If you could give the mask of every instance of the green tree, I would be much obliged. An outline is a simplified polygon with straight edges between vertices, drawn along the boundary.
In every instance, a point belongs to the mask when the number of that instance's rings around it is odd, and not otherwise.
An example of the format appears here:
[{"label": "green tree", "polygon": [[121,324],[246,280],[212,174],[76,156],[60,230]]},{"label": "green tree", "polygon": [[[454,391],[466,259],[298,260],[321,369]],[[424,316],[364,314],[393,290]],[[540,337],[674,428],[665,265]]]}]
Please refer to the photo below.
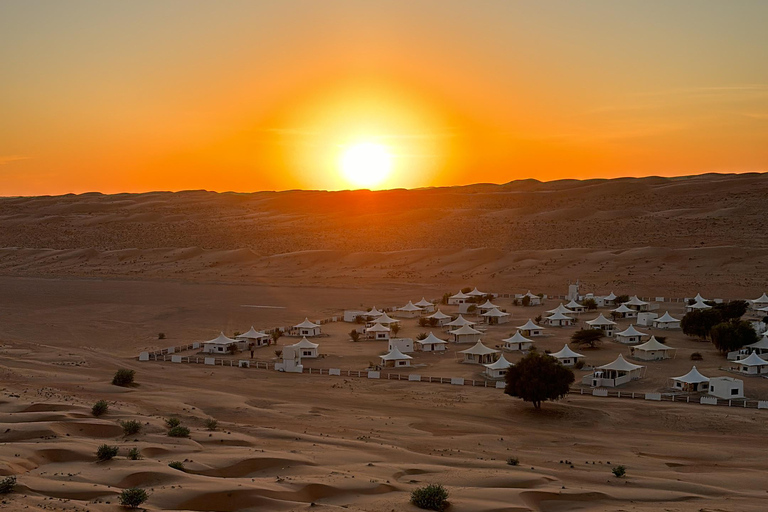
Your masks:
[{"label": "green tree", "polygon": [[721,353],[725,354],[731,351],[737,350],[749,344],[757,342],[759,338],[756,332],[748,321],[738,321],[724,322],[716,325],[711,329],[710,334],[714,345]]},{"label": "green tree", "polygon": [[532,403],[535,409],[540,409],[542,401],[553,400],[559,400],[567,395],[570,386],[575,380],[573,372],[560,364],[557,360],[548,355],[537,352],[530,352],[515,365],[509,368],[506,375],[505,393]]},{"label": "green tree", "polygon": [[604,335],[602,330],[598,329],[582,329],[573,333],[571,337],[572,342],[580,346],[587,346],[590,348],[596,348],[599,344]]},{"label": "green tree", "polygon": [[623,295],[615,296],[617,297],[613,301],[615,305],[619,305],[623,303],[628,302],[630,298],[629,297],[629,296],[625,294]]},{"label": "green tree", "polygon": [[590,298],[583,300],[583,306],[588,310],[593,310],[597,309],[597,303],[594,299]]},{"label": "green tree", "polygon": [[697,337],[703,339],[709,339],[711,328],[725,320],[722,316],[721,311],[713,308],[708,310],[697,310],[691,311],[685,314],[681,321],[681,326],[683,333],[691,337]]},{"label": "green tree", "polygon": [[136,488],[129,488],[122,491],[118,497],[120,505],[124,507],[135,509],[137,508],[148,499],[148,494],[144,489]]},{"label": "green tree", "polygon": [[748,302],[743,300],[735,300],[719,304],[715,303],[713,309],[720,312],[723,321],[726,321],[736,319],[740,319],[746,312],[748,308]]}]

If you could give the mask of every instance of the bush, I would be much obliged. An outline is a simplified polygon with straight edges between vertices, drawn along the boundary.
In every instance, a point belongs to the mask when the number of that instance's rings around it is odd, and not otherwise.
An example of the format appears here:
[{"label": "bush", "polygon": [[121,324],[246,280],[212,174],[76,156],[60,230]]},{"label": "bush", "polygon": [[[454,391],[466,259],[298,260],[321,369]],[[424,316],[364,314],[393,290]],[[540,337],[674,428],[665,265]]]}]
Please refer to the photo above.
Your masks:
[{"label": "bush", "polygon": [[602,330],[598,329],[593,329],[584,329],[574,332],[571,337],[571,341],[575,344],[582,346],[587,346],[591,348],[596,348],[599,344],[604,335]]},{"label": "bush", "polygon": [[0,494],[7,494],[11,493],[15,489],[16,483],[16,476],[8,476],[0,481]]},{"label": "bush", "polygon": [[189,437],[191,431],[187,428],[179,425],[171,428],[168,432],[168,436],[173,437]]},{"label": "bush", "polygon": [[131,385],[134,381],[135,371],[127,369],[119,369],[115,374],[112,381],[112,385],[123,386],[127,386]]},{"label": "bush", "polygon": [[731,351],[737,350],[749,344],[757,342],[759,338],[749,321],[736,320],[722,323],[716,325],[711,329],[710,334],[713,344],[720,352],[724,354]]},{"label": "bush", "polygon": [[540,324],[542,320],[542,315],[539,315],[535,317],[534,321],[536,324]]},{"label": "bush", "polygon": [[400,325],[397,323],[393,323],[395,324],[390,325],[390,329],[392,334],[396,336],[400,330]]},{"label": "bush", "polygon": [[142,459],[142,457],[140,451],[137,447],[133,447],[135,448],[130,449],[128,453],[128,458],[131,460],[138,460]]},{"label": "bush", "polygon": [[505,377],[506,383],[504,392],[511,396],[520,398],[533,404],[535,409],[540,409],[542,402],[548,400],[557,400],[563,398],[569,391],[570,385],[575,381],[575,376],[571,370],[563,366],[554,358],[548,355],[536,352],[530,352],[515,365],[509,368]]},{"label": "bush", "polygon": [[110,446],[106,444],[103,444],[98,447],[97,452],[97,461],[108,461],[117,456],[119,450],[117,446]]},{"label": "bush", "polygon": [[172,428],[180,425],[182,423],[181,422],[178,418],[174,417],[170,417],[164,420],[167,428]]},{"label": "bush", "polygon": [[416,340],[425,340],[428,336],[429,335],[425,332],[421,332],[416,336]]},{"label": "bush", "polygon": [[166,337],[165,333],[160,332],[159,334],[158,332],[158,339],[160,340],[164,340]]},{"label": "bush", "polygon": [[120,423],[126,436],[138,434],[142,430],[142,425],[139,421],[135,420],[128,420],[126,421],[121,421]]},{"label": "bush", "polygon": [[530,297],[526,295],[526,296],[523,297],[521,301],[522,306],[526,307],[530,306],[531,301]]},{"label": "bush", "polygon": [[109,406],[108,402],[102,400],[98,400],[92,407],[92,415],[96,417],[102,416],[108,412]]},{"label": "bush", "polygon": [[616,297],[613,302],[614,302],[614,305],[619,305],[623,303],[628,302],[630,299],[629,295],[625,294],[617,296]]},{"label": "bush", "polygon": [[177,470],[184,471],[185,471],[185,468],[183,462],[179,461],[173,461],[168,464],[169,468],[170,467]]},{"label": "bush", "polygon": [[507,460],[507,464],[513,466],[518,466],[519,464],[519,459],[516,457],[512,457]]},{"label": "bush", "polygon": [[354,329],[350,331],[350,338],[351,338],[353,342],[358,342],[360,338],[360,333],[355,329]]},{"label": "bush", "polygon": [[612,468],[612,472],[615,477],[620,478],[625,476],[626,474],[626,470],[625,466],[621,465]]},{"label": "bush", "polygon": [[698,352],[695,352],[690,355],[690,359],[693,361],[699,361],[703,360],[703,358],[702,354]]},{"label": "bush", "polygon": [[122,491],[118,497],[120,505],[129,508],[137,508],[148,499],[148,495],[145,490],[138,488],[130,488]]},{"label": "bush", "polygon": [[448,505],[447,499],[449,494],[446,489],[440,484],[429,484],[427,486],[415,489],[411,495],[411,503],[420,508],[429,510],[440,511],[444,510]]},{"label": "bush", "polygon": [[212,418],[207,418],[204,423],[207,430],[211,431],[215,431],[217,429],[218,421]]},{"label": "bush", "polygon": [[713,309],[697,311],[697,310],[686,313],[681,321],[681,326],[683,333],[691,337],[695,337],[703,339],[707,339],[710,335],[711,329],[716,325],[724,321],[723,317],[720,311],[713,308]]},{"label": "bush", "polygon": [[597,309],[597,303],[594,299],[590,298],[583,300],[583,306],[588,310],[593,310]]}]

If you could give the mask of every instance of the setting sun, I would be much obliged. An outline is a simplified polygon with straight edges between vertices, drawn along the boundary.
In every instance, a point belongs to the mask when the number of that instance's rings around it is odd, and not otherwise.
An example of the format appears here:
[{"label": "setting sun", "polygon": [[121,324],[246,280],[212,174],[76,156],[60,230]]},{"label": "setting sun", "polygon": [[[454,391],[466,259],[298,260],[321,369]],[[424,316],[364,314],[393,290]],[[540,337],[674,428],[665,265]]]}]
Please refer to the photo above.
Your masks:
[{"label": "setting sun", "polygon": [[366,142],[353,145],[347,148],[343,153],[341,159],[341,169],[345,178],[351,185],[363,187],[377,187],[388,177],[392,169],[392,156],[386,146],[379,144]]}]

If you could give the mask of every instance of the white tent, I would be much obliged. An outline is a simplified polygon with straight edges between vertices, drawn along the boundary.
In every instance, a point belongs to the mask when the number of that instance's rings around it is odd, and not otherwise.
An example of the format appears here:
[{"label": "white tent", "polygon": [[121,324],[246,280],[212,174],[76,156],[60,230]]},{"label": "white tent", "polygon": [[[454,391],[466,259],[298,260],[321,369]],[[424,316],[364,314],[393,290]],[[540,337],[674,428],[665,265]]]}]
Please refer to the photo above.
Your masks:
[{"label": "white tent", "polygon": [[494,307],[494,308],[486,312],[481,315],[489,324],[495,324],[506,323],[511,318],[511,314],[501,311]]},{"label": "white tent", "polygon": [[583,359],[585,356],[581,354],[575,352],[570,348],[568,344],[565,344],[563,348],[559,351],[548,355],[555,358],[564,366],[573,366],[577,363],[579,359]]},{"label": "white tent", "polygon": [[457,318],[450,322],[445,323],[444,326],[449,327],[460,327],[470,325],[468,326],[474,325],[475,322],[470,321],[465,319],[460,313]]},{"label": "white tent", "polygon": [[294,329],[297,335],[306,337],[307,336],[312,337],[317,336],[321,334],[321,326],[312,322],[305,318],[305,320],[299,324],[295,325]]},{"label": "white tent", "polygon": [[382,366],[387,367],[405,367],[410,366],[411,356],[404,354],[395,346],[390,352],[384,355],[380,356]]},{"label": "white tent", "polygon": [[602,330],[607,336],[612,337],[617,323],[608,319],[601,313],[598,317],[592,320],[586,321],[586,323],[590,328]]},{"label": "white tent", "polygon": [[615,387],[643,377],[645,367],[627,362],[620,353],[617,358],[613,362],[597,367],[594,373],[583,378],[582,382],[587,383],[595,387]]},{"label": "white tent", "polygon": [[484,292],[482,292],[477,289],[477,287],[473,287],[475,288],[471,291],[467,293],[468,296],[473,297],[478,297],[486,295],[488,295]]},{"label": "white tent", "polygon": [[289,346],[296,349],[302,358],[318,358],[318,350],[319,344],[314,343],[310,341],[304,336],[300,341]]},{"label": "white tent", "polygon": [[204,353],[225,353],[229,351],[231,347],[238,347],[238,341],[227,337],[222,331],[217,338],[202,343]]},{"label": "white tent", "polygon": [[763,293],[759,298],[749,301],[752,303],[752,307],[753,309],[757,309],[763,307],[768,306],[768,295],[765,294],[767,293]]},{"label": "white tent", "polygon": [[562,313],[557,312],[546,318],[548,325],[553,326],[560,326],[560,327],[572,325],[574,319]]},{"label": "white tent", "polygon": [[253,344],[258,347],[265,345],[269,345],[270,340],[270,336],[262,332],[255,330],[253,326],[251,326],[250,330],[245,333],[236,336],[235,339],[245,341]]},{"label": "white tent", "polygon": [[676,349],[661,343],[652,335],[651,338],[646,342],[640,345],[634,347],[630,347],[630,355],[635,358],[645,361],[667,359],[676,353]]},{"label": "white tent", "polygon": [[533,341],[523,336],[520,331],[516,331],[514,335],[508,338],[501,340],[504,342],[503,349],[509,351],[525,351],[530,349],[533,345]]},{"label": "white tent", "polygon": [[366,333],[370,333],[374,340],[387,340],[390,338],[391,328],[384,326],[377,322],[372,326],[365,329]]},{"label": "white tent", "polygon": [[445,351],[447,343],[446,341],[436,337],[431,331],[426,338],[422,340],[415,340],[420,350],[426,352],[441,351]]},{"label": "white tent", "polygon": [[603,297],[603,300],[606,302],[614,302],[617,297],[612,290],[609,295]]},{"label": "white tent", "polygon": [[454,335],[454,342],[459,343],[466,343],[477,342],[481,338],[482,332],[477,330],[473,328],[469,325],[464,325],[456,329],[448,332]]},{"label": "white tent", "polygon": [[498,309],[498,306],[494,305],[490,300],[487,300],[482,304],[476,307],[479,309],[485,311],[493,309]]},{"label": "white tent", "polygon": [[660,317],[653,320],[653,327],[661,329],[676,329],[680,328],[680,320],[672,317],[667,311],[665,314]]},{"label": "white tent", "polygon": [[542,336],[543,334],[544,327],[537,325],[530,319],[522,326],[518,326],[518,330],[524,335],[532,336]]},{"label": "white tent", "polygon": [[525,294],[524,293],[523,297],[528,297],[530,301],[529,305],[533,306],[542,304],[541,303],[541,299],[538,295],[532,294],[530,290]]},{"label": "white tent", "polygon": [[485,346],[480,340],[475,345],[468,349],[458,352],[464,355],[463,363],[482,364],[488,364],[494,362],[495,358],[495,354],[499,354],[499,351]]},{"label": "white tent", "polygon": [[381,315],[372,322],[377,323],[381,324],[388,327],[394,324],[399,322],[399,320],[391,318],[387,313],[384,313]]},{"label": "white tent", "polygon": [[423,311],[422,308],[415,305],[410,301],[403,307],[397,309],[397,313],[401,316],[407,317],[411,318],[420,316]]},{"label": "white tent", "polygon": [[630,300],[624,303],[627,306],[638,311],[645,311],[649,309],[650,303],[640,300],[636,295],[632,297],[631,296]]},{"label": "white tent", "polygon": [[765,335],[756,342],[752,344],[747,345],[742,349],[747,351],[743,352],[748,355],[751,352],[755,352],[760,355],[768,354],[768,331]]},{"label": "white tent", "polygon": [[437,325],[442,326],[451,320],[451,316],[445,314],[439,309],[434,313],[426,318],[430,319],[434,319],[437,321]]},{"label": "white tent", "polygon": [[611,312],[617,314],[621,318],[629,318],[637,316],[637,310],[630,308],[625,304],[621,304],[618,308],[611,310]]},{"label": "white tent", "polygon": [[448,304],[454,304],[452,305],[467,303],[471,296],[460,291],[456,294],[451,296],[448,300]]},{"label": "white tent", "polygon": [[419,302],[415,303],[415,306],[419,306],[418,307],[423,309],[424,311],[431,312],[435,310],[435,305],[432,303],[428,301],[423,297],[422,298]]},{"label": "white tent", "polygon": [[565,307],[576,313],[584,312],[587,308],[581,304],[580,304],[574,300],[572,300],[567,304],[566,303]]},{"label": "white tent", "polygon": [[753,352],[748,356],[741,360],[735,361],[734,364],[738,365],[735,370],[748,375],[755,375],[768,373],[768,362],[754,352]]},{"label": "white tent", "polygon": [[708,300],[703,297],[702,297],[700,293],[696,293],[698,294],[694,297],[694,301],[697,302],[705,302]]},{"label": "white tent", "polygon": [[691,370],[685,375],[678,377],[672,377],[671,379],[672,387],[688,392],[708,391],[709,378],[703,375],[697,370],[696,366],[693,366]]},{"label": "white tent", "polygon": [[647,334],[637,330],[634,325],[630,325],[628,328],[623,331],[616,333],[615,337],[618,342],[626,344],[631,344],[640,343],[643,336],[647,336]]},{"label": "white tent", "polygon": [[484,365],[486,369],[485,372],[486,376],[491,379],[499,379],[504,378],[508,370],[513,364],[506,360],[503,354],[494,363],[486,364]]},{"label": "white tent", "polygon": [[374,305],[371,310],[367,312],[366,312],[364,316],[372,317],[376,317],[381,315],[385,312],[378,310]]},{"label": "white tent", "polygon": [[547,311],[547,313],[554,314],[555,314],[559,313],[564,315],[573,314],[574,312],[563,305],[562,301],[557,308]]},{"label": "white tent", "polygon": [[710,309],[713,307],[702,301],[697,300],[692,304],[690,304],[686,306],[686,311],[688,312],[700,310],[705,310]]}]

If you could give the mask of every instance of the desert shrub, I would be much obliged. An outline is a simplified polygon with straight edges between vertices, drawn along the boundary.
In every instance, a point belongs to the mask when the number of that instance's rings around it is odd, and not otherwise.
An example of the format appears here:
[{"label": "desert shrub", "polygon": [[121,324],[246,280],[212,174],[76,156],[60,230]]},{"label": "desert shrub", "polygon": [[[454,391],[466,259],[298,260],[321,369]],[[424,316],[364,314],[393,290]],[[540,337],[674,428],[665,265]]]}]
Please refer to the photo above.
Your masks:
[{"label": "desert shrub", "polygon": [[428,336],[429,335],[425,332],[420,332],[416,337],[417,340],[423,340],[427,338]]},{"label": "desert shrub", "polygon": [[166,334],[161,332],[159,333],[158,334],[158,339],[160,340],[164,340],[166,338]]},{"label": "desert shrub", "polygon": [[540,409],[542,401],[562,399],[569,391],[570,385],[574,382],[575,376],[571,370],[563,366],[554,358],[548,355],[535,352],[530,352],[515,365],[509,368],[505,377],[506,383],[504,392],[511,396],[520,398],[533,404],[535,409]]},{"label": "desert shrub", "polygon": [[703,358],[702,354],[698,352],[695,352],[690,355],[690,359],[694,361],[699,361],[703,360]]},{"label": "desert shrub", "polygon": [[127,369],[118,369],[113,378],[112,383],[113,385],[122,386],[128,386],[134,382],[135,371]]},{"label": "desert shrub", "polygon": [[443,294],[441,301],[442,304],[448,304],[448,301],[452,294],[448,292]]},{"label": "desert shrub", "polygon": [[477,311],[477,306],[473,304],[474,305],[470,305],[467,309],[468,314],[469,313],[473,313]]},{"label": "desert shrub", "polygon": [[9,476],[0,480],[0,494],[7,494],[11,493],[15,489],[16,483],[16,476]]},{"label": "desert shrub", "polygon": [[538,315],[534,320],[536,324],[540,324],[542,320],[542,315]]},{"label": "desert shrub", "polygon": [[351,338],[353,342],[358,342],[360,338],[360,333],[355,329],[354,329],[350,331],[350,338]]},{"label": "desert shrub", "polygon": [[273,342],[276,344],[277,344],[277,342],[282,335],[284,333],[278,329],[277,329],[271,333],[271,337]]},{"label": "desert shrub", "polygon": [[397,323],[393,323],[395,324],[390,325],[390,329],[392,334],[396,336],[400,330],[401,329],[399,324]]},{"label": "desert shrub", "polygon": [[591,348],[596,348],[603,337],[603,331],[599,329],[593,329],[584,329],[574,332],[571,337],[571,341],[575,344],[582,346],[587,346]]},{"label": "desert shrub", "polygon": [[749,344],[757,342],[759,338],[749,321],[736,320],[722,323],[716,325],[711,329],[710,334],[713,344],[720,352],[724,354],[731,351],[737,350]]},{"label": "desert shrub", "polygon": [[207,418],[204,423],[207,430],[211,431],[215,431],[217,428],[218,423],[216,419],[211,418]]},{"label": "desert shrub", "polygon": [[617,297],[613,301],[615,305],[619,305],[623,303],[627,302],[631,299],[628,295],[624,294],[623,295],[615,296]]},{"label": "desert shrub", "polygon": [[140,451],[137,447],[134,447],[129,450],[128,454],[128,458],[131,460],[140,460],[142,457]]},{"label": "desert shrub", "polygon": [[526,306],[524,307],[530,306],[531,301],[530,297],[526,295],[526,296],[523,297],[521,301],[522,306]]},{"label": "desert shrub", "polygon": [[448,496],[447,490],[440,484],[431,484],[415,489],[411,495],[411,503],[419,508],[428,510],[441,511],[447,508],[448,504],[447,500]]},{"label": "desert shrub", "polygon": [[597,303],[594,299],[590,298],[583,300],[583,306],[588,310],[593,310],[597,309]]},{"label": "desert shrub", "polygon": [[429,319],[425,317],[420,317],[417,322],[420,327],[427,327],[429,324]]},{"label": "desert shrub", "polygon": [[626,474],[626,467],[622,465],[620,465],[613,468],[612,467],[612,472],[615,477],[620,478],[625,476]]},{"label": "desert shrub", "polygon": [[118,497],[119,502],[121,506],[136,509],[148,499],[148,494],[144,489],[136,488],[130,488],[122,491]]},{"label": "desert shrub", "polygon": [[97,461],[108,461],[117,456],[119,450],[117,446],[112,446],[105,444],[103,444],[98,447],[97,452]]},{"label": "desert shrub", "polygon": [[179,461],[173,461],[168,464],[169,468],[170,467],[177,470],[184,471],[185,469],[183,462]]},{"label": "desert shrub", "polygon": [[102,400],[98,400],[92,407],[92,415],[96,417],[102,416],[108,412],[109,406],[108,402]]},{"label": "desert shrub", "polygon": [[281,350],[275,350],[274,352],[275,354],[278,358],[281,357],[283,351]]},{"label": "desert shrub", "polygon": [[182,423],[181,422],[178,418],[174,417],[170,417],[164,420],[167,428],[172,428],[180,425]]},{"label": "desert shrub", "polygon": [[583,360],[579,360],[574,364],[574,368],[580,370],[584,367],[585,364]]},{"label": "desert shrub", "polygon": [[189,437],[191,431],[186,427],[179,425],[171,428],[168,432],[168,436],[173,437]]},{"label": "desert shrub", "polygon": [[513,466],[518,466],[519,464],[519,459],[516,457],[512,457],[508,459],[507,460],[507,464]]},{"label": "desert shrub", "polygon": [[142,430],[142,425],[139,421],[135,420],[129,420],[125,421],[121,421],[120,423],[126,436],[131,435],[137,434]]}]

